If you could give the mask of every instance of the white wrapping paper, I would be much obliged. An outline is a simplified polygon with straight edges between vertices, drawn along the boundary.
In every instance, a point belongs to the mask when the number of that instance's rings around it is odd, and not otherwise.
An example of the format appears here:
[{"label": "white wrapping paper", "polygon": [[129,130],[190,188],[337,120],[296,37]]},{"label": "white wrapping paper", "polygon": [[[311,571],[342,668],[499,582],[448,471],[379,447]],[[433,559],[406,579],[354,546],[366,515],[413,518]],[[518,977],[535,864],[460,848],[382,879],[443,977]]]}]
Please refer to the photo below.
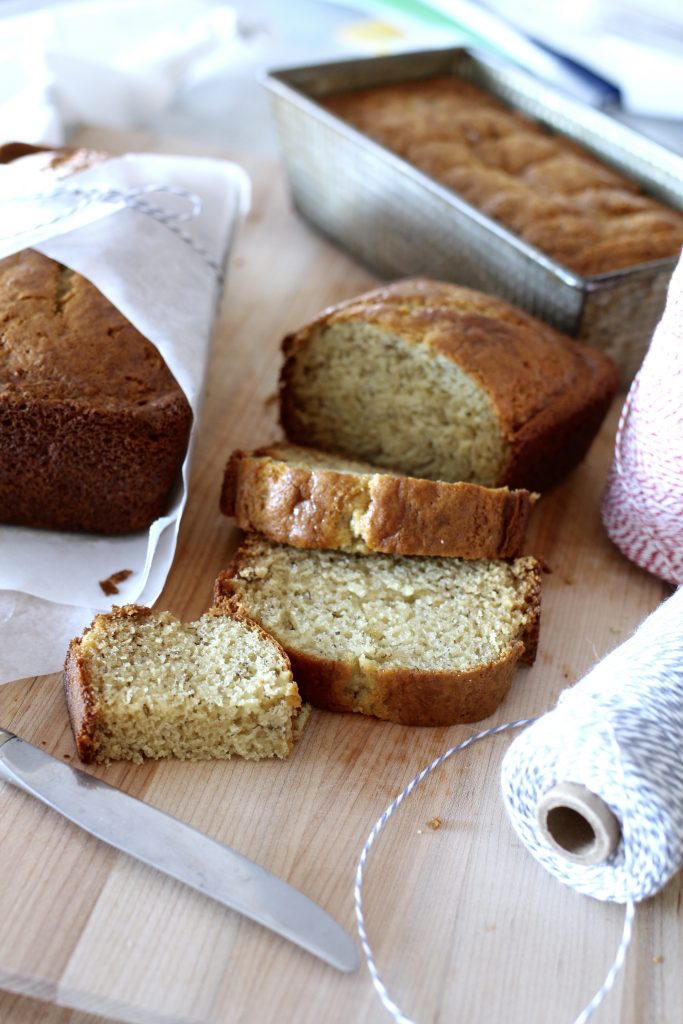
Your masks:
[{"label": "white wrapping paper", "polygon": [[190,458],[199,417],[215,312],[222,284],[222,272],[237,221],[248,205],[249,183],[243,171],[232,163],[198,158],[129,154],[68,178],[46,192],[45,174],[32,172],[32,157],[0,169],[0,257],[31,246],[87,277],[157,347],[187,397],[194,414],[192,434],[179,485],[168,513],[144,532],[122,537],[102,537],[0,525],[0,682],[61,670],[69,639],[83,629],[97,611],[110,609],[112,600],[104,595],[99,582],[124,569],[133,572],[120,586],[114,602],[152,604],[161,592],[173,560],[179,524],[186,498]]}]

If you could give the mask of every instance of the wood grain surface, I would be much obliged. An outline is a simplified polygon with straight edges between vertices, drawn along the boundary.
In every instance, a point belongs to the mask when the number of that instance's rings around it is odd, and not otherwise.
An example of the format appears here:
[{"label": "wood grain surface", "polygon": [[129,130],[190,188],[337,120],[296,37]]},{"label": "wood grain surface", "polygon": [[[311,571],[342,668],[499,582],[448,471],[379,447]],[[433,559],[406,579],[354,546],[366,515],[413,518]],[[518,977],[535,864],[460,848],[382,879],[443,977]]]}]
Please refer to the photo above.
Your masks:
[{"label": "wood grain surface", "polygon": [[[0,1021],[4,1024],[90,1024],[111,1018],[134,1022],[382,1024],[387,1019],[365,968],[344,976],[269,932],[98,842],[19,791],[0,782]],[[531,858],[509,826],[498,794],[500,761],[514,734],[509,733],[476,745],[435,771],[394,816],[369,858],[365,891],[366,924],[383,979],[404,1013],[420,1024],[462,1018],[474,1024],[571,1022],[601,983],[620,938],[624,908],[589,900],[558,884]],[[426,763],[474,731],[469,727],[415,729],[317,710],[296,752],[288,762],[150,763],[88,770],[234,847],[307,893],[355,935],[352,892],[356,862],[370,828],[394,796]],[[176,561],[158,605],[191,620],[209,605],[214,575],[229,561],[238,533],[217,508],[223,467],[232,448],[264,444],[277,436],[275,395],[281,337],[327,305],[374,284],[372,276],[315,233],[290,210],[279,166],[241,157],[254,183],[253,208],[236,244],[217,328],[205,407]],[[487,726],[542,712],[599,657],[617,645],[671,590],[629,563],[605,539],[598,504],[611,456],[617,406],[584,464],[535,509],[527,550],[546,561],[540,649],[536,666],[519,671],[510,696]],[[681,878],[638,908],[632,950],[616,989],[594,1019],[599,1024],[675,1024],[683,1007]],[[0,723],[61,759],[77,760],[58,675],[0,687]],[[78,140],[119,150],[197,151],[174,140],[89,133]],[[213,155],[240,158],[219,145]],[[426,823],[441,818],[437,831]]]}]

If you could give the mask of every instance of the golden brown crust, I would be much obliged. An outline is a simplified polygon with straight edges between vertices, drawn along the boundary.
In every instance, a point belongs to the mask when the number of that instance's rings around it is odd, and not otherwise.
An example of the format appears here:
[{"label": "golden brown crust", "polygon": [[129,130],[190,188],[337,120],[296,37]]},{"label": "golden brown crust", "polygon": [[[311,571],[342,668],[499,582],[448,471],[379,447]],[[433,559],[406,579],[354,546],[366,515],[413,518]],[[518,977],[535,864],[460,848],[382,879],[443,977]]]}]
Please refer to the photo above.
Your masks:
[{"label": "golden brown crust", "polygon": [[79,758],[83,763],[93,763],[96,759],[96,752],[94,744],[94,738],[97,728],[97,715],[87,667],[80,653],[80,637],[71,641],[66,658],[64,669],[64,687],[69,717]]},{"label": "golden brown crust", "polygon": [[26,156],[42,152],[50,152],[49,147],[30,144],[16,141],[0,144],[0,164],[7,164]]},{"label": "golden brown crust", "polygon": [[[568,268],[587,277],[677,255],[683,242],[683,214],[642,193],[637,184],[604,164],[576,143],[513,110],[472,84],[452,77],[377,87],[325,98],[324,107],[410,162]],[[656,232],[628,218],[622,197],[629,193],[641,208],[666,219],[668,230]],[[545,219],[554,206],[555,223],[549,225]]]},{"label": "golden brown crust", "polygon": [[521,644],[496,663],[473,671],[459,673],[414,671],[409,669],[397,669],[368,671],[362,676],[363,689],[356,688],[356,674],[352,666],[317,658],[295,650],[289,651],[294,676],[304,700],[321,709],[336,712],[354,712],[409,726],[444,726],[479,721],[492,715],[509,691],[520,656]]},{"label": "golden brown crust", "polygon": [[84,763],[96,763],[98,747],[97,740],[99,717],[96,697],[94,693],[86,660],[82,657],[81,648],[82,637],[98,625],[121,618],[133,618],[139,621],[149,618],[152,613],[149,608],[135,605],[113,606],[111,613],[97,615],[90,626],[86,627],[81,637],[75,638],[70,642],[66,657],[63,678],[65,694],[70,722],[79,758]]},{"label": "golden brown crust", "polygon": [[221,501],[221,511],[234,517],[241,530],[260,532],[272,540],[297,547],[348,550],[402,555],[463,557],[472,559],[492,557],[516,557],[522,550],[529,515],[536,497],[525,490],[511,492],[505,488],[486,488],[466,483],[444,483],[383,473],[368,465],[364,475],[290,464],[282,459],[296,459],[297,452],[319,457],[321,453],[280,443],[251,453],[235,451],[226,466]]},{"label": "golden brown crust", "polygon": [[367,323],[447,357],[487,391],[495,407],[506,452],[506,461],[495,484],[541,492],[554,484],[583,458],[616,392],[618,383],[616,364],[602,352],[577,342],[501,299],[463,287],[424,278],[410,278],[366,293],[323,311],[317,319],[283,341],[284,363],[280,380],[281,423],[290,441],[305,444],[307,439],[299,425],[292,379],[298,354],[329,325],[352,321]]},{"label": "golden brown crust", "polygon": [[[532,665],[536,657],[540,625],[541,566],[533,558],[523,560],[526,583],[525,603],[527,622],[523,634],[497,661],[468,671],[428,671],[396,667],[385,668],[318,657],[297,649],[279,637],[291,661],[293,674],[303,699],[319,708],[337,712],[357,712],[401,724],[413,726],[451,725],[482,720],[493,713],[507,694],[518,664]],[[235,610],[243,608],[240,592],[232,580],[253,568],[251,557],[251,541],[248,536],[237,552],[229,568],[220,573],[214,584],[214,603],[226,602]]]},{"label": "golden brown crust", "polygon": [[45,172],[54,178],[61,179],[79,171],[85,170],[104,162],[111,158],[110,154],[100,150],[82,147],[62,147],[57,150],[50,147],[16,142],[9,142],[0,146],[0,164],[7,164],[28,157],[33,159],[22,165],[34,171],[39,170]]},{"label": "golden brown crust", "polygon": [[445,483],[377,474],[370,484],[372,516],[369,520],[366,541],[370,550],[392,554],[464,557],[470,559],[516,557],[523,548],[527,522],[535,497],[525,490],[510,491],[505,488],[485,488],[469,483]]},{"label": "golden brown crust", "polygon": [[[187,445],[192,417],[186,398],[158,352],[95,287],[79,275],[35,251],[26,250],[0,260],[0,306],[3,316],[0,343],[0,418],[4,422],[0,452],[0,521],[36,527],[116,534],[144,529],[165,512]],[[104,157],[92,151],[73,150],[58,154],[46,151],[27,158],[44,160],[47,172],[61,178]]]},{"label": "golden brown crust", "polygon": [[353,539],[349,526],[349,510],[364,500],[362,483],[352,475],[329,471],[310,470],[305,467],[291,466],[270,458],[270,449],[261,449],[252,455],[238,451],[233,453],[226,469],[221,510],[228,515],[234,515],[239,528],[260,532],[277,541],[298,547],[333,548],[351,546]]}]

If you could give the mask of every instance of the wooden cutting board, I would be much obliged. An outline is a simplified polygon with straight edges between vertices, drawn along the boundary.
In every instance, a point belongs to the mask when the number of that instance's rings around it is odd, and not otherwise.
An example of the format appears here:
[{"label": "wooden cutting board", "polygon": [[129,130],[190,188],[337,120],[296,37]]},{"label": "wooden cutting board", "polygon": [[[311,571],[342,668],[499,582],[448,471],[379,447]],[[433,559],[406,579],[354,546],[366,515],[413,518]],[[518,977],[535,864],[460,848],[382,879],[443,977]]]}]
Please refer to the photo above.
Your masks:
[{"label": "wooden cutting board", "polygon": [[[388,1020],[365,969],[344,976],[277,937],[92,839],[24,794],[0,783],[0,1020],[5,1024],[87,1024],[108,1017],[126,1021],[267,1024],[271,1022],[383,1022]],[[623,908],[594,902],[563,887],[535,863],[510,829],[498,795],[499,766],[512,733],[476,745],[435,771],[393,818],[369,859],[365,896],[366,923],[383,979],[403,1011],[419,1023],[464,1018],[476,1024],[570,1022],[598,988],[622,932]],[[394,796],[424,765],[472,732],[472,727],[410,729],[355,716],[316,712],[300,745],[289,762],[119,765],[87,770],[222,840],[303,890],[355,934],[352,891],[356,863],[369,829]],[[275,393],[281,336],[327,305],[374,284],[370,275],[301,222],[289,208],[278,165],[242,159],[254,182],[253,208],[235,250],[217,329],[206,403],[177,557],[159,606],[191,619],[208,607],[214,576],[229,560],[238,538],[231,522],[217,511],[223,466],[231,449],[267,443],[276,433]],[[671,590],[630,564],[609,544],[600,525],[599,504],[613,443],[617,406],[584,464],[536,509],[527,549],[546,561],[540,652],[535,667],[519,671],[511,695],[487,725],[541,713],[596,660],[618,644]],[[635,1024],[678,1021],[683,1003],[679,878],[638,909],[634,942],[623,977],[595,1021]],[[61,759],[76,760],[58,675],[0,687],[0,723]],[[118,149],[193,151],[187,144],[86,133],[78,141]],[[426,824],[437,816],[442,823],[436,831]]]}]

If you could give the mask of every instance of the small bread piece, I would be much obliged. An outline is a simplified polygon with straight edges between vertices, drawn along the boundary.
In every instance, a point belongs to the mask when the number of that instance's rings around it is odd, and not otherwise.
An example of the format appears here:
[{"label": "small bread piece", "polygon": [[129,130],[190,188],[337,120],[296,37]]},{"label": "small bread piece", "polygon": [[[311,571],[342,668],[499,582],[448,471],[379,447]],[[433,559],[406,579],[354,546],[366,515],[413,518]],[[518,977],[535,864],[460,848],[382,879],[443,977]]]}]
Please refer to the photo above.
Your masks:
[{"label": "small bread piece", "polygon": [[217,578],[214,597],[260,622],[287,650],[303,699],[331,711],[356,712],[407,725],[447,725],[481,720],[492,714],[508,692],[518,662],[531,664],[536,656],[540,613],[540,566],[531,556],[512,561],[398,557],[300,549],[275,544],[251,534],[240,547],[230,568]]},{"label": "small bread piece", "polygon": [[368,554],[373,551],[399,555],[452,556],[467,558],[513,557],[521,553],[528,517],[536,497],[525,490],[510,491],[506,488],[486,488],[466,483],[445,483],[379,472],[370,465],[312,449],[282,442],[249,453],[236,450],[230,458],[225,471],[221,501],[221,512],[235,517],[237,525],[245,531],[261,533],[274,541],[304,548],[336,549]]},{"label": "small bread piece", "polygon": [[285,360],[280,379],[280,416],[288,440],[337,452],[412,476],[449,482],[463,481],[491,487],[506,486],[543,492],[582,460],[617,390],[617,371],[611,359],[597,350],[581,345],[501,299],[455,285],[415,277],[380,288],[326,310],[317,319],[283,341]]},{"label": "small bread piece", "polygon": [[215,759],[237,755],[251,759],[288,756],[308,716],[292,677],[289,660],[279,644],[250,619],[224,607],[211,609],[196,622],[184,624],[170,614],[130,604],[98,616],[80,638],[72,639],[66,659],[64,678],[68,710],[79,756],[86,763],[122,760],[141,762],[146,758]]}]

